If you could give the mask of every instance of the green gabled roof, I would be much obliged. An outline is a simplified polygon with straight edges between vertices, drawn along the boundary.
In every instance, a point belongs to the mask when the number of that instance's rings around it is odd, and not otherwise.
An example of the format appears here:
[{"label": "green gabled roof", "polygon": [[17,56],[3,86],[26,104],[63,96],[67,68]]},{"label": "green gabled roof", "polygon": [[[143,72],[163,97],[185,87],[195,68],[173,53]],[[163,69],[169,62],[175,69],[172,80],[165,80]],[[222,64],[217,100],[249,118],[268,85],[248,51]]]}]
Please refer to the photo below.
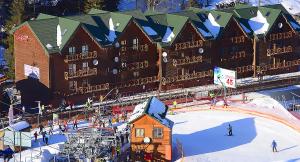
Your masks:
[{"label": "green gabled roof", "polygon": [[282,11],[283,13],[288,14],[290,13],[284,8],[286,7],[284,7],[280,4],[271,4],[273,5],[269,5],[263,6],[263,7],[275,9],[278,9]]},{"label": "green gabled roof", "polygon": [[267,20],[268,24],[269,22],[269,27],[265,34],[267,34],[274,24],[281,13],[281,10],[275,9],[264,7],[259,7],[259,10],[262,14]]},{"label": "green gabled roof", "polygon": [[56,16],[50,15],[42,13],[41,13],[37,16],[36,20],[44,19],[48,19],[58,17]]},{"label": "green gabled roof", "polygon": [[87,13],[90,14],[95,14],[108,13],[109,11],[102,10],[93,8]]},{"label": "green gabled roof", "polygon": [[229,13],[221,11],[216,10],[212,10],[208,12],[211,13],[215,19],[218,24],[222,27],[225,28],[227,25],[233,14],[231,13]]},{"label": "green gabled roof", "polygon": [[[153,15],[147,16],[148,20],[153,24],[153,26],[157,32],[161,36],[162,40],[162,41],[158,43],[161,43],[161,46],[167,46],[171,45],[181,31],[188,20],[188,17],[181,16],[169,14],[156,14],[158,15]],[[174,35],[171,39],[171,41],[167,41],[163,39],[165,38],[166,40],[167,36],[166,34],[170,34],[170,32]]]},{"label": "green gabled roof", "polygon": [[256,17],[257,15],[258,8],[256,7],[250,6],[246,8],[238,8],[232,11],[234,12],[233,14],[238,17],[246,19],[251,19],[252,17]]},{"label": "green gabled roof", "polygon": [[[49,54],[58,52],[62,49],[79,25],[79,22],[74,21],[63,18],[57,17],[53,18],[43,19],[40,19],[32,21],[28,21],[28,24],[37,37],[38,39],[47,51]],[[59,27],[60,25],[62,38],[60,47],[57,46],[57,28],[59,24]]]}]

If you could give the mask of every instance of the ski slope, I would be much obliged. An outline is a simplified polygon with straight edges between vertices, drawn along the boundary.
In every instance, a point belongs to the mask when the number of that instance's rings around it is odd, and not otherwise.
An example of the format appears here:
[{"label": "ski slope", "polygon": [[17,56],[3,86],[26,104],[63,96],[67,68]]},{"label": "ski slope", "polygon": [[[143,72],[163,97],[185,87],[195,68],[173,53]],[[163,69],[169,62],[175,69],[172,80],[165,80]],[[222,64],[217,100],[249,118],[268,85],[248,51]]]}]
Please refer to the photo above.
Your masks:
[{"label": "ski slope", "polygon": [[[173,133],[173,145],[177,138],[182,143],[185,154],[184,161],[193,162],[257,162],[284,161],[282,162],[300,162],[300,133],[280,123],[264,118],[239,113],[214,110],[205,110],[201,111],[187,112],[167,116],[174,122]],[[278,145],[278,152],[274,153],[272,152],[271,143],[274,138]],[[226,135],[229,122],[233,128],[233,136],[231,137]]]}]

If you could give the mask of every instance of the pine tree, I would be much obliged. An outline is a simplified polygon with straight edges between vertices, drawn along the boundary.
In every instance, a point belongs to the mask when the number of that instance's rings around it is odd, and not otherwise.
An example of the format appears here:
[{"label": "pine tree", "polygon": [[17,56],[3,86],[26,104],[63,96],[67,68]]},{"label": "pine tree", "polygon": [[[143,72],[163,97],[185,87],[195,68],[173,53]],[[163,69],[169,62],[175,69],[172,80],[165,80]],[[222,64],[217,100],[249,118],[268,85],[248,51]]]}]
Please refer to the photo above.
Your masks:
[{"label": "pine tree", "polygon": [[120,0],[104,0],[104,6],[105,4],[104,9],[104,10],[111,11],[118,11],[118,6],[120,2]]},{"label": "pine tree", "polygon": [[[24,20],[25,9],[25,5],[24,0],[14,0],[13,2],[12,0],[9,10],[10,18],[6,21],[5,25],[5,29],[7,33],[15,27],[21,24]],[[8,64],[9,69],[6,73],[6,75],[10,78],[14,78],[14,54],[13,56],[14,42],[13,36],[12,34],[8,34],[8,35],[6,38],[5,43],[8,48],[5,53],[5,58]]]},{"label": "pine tree", "polygon": [[201,6],[198,1],[199,0],[189,0],[187,5],[188,9],[190,7],[195,7],[200,8]]},{"label": "pine tree", "polygon": [[84,6],[84,12],[87,13],[93,8],[98,9],[103,9],[104,7],[104,0],[84,0],[83,4]]}]

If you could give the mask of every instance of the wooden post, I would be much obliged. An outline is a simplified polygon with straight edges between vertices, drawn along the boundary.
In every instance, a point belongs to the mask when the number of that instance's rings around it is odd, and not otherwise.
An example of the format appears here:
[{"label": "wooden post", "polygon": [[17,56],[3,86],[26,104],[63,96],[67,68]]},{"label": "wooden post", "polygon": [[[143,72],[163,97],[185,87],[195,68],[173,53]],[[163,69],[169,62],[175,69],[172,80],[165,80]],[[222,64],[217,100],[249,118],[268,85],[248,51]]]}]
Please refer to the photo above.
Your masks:
[{"label": "wooden post", "polygon": [[257,56],[256,47],[256,38],[253,38],[253,61],[252,65],[254,66],[253,71],[253,77],[256,77],[257,73],[256,64],[257,66],[256,59],[256,54]]},{"label": "wooden post", "polygon": [[158,94],[162,89],[162,67],[163,69],[162,62],[162,51],[161,47],[158,47],[160,45],[157,44],[157,48],[159,59],[158,58],[158,63],[157,63],[159,67],[158,77],[159,83]]}]

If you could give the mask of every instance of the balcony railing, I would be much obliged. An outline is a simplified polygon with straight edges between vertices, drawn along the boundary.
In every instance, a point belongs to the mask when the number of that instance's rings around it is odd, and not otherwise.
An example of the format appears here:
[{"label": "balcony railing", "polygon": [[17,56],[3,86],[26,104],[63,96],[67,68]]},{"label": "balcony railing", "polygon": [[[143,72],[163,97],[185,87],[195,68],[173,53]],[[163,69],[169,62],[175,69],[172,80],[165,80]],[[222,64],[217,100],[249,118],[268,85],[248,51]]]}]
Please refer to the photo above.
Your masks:
[{"label": "balcony railing", "polygon": [[75,61],[88,59],[92,59],[97,58],[97,51],[93,51],[93,52],[84,53],[76,54],[72,54],[66,55],[64,60],[66,63],[71,61]]},{"label": "balcony railing", "polygon": [[188,56],[183,59],[173,59],[173,64],[174,66],[183,65],[197,63],[199,63],[203,62],[202,57],[203,56],[194,56],[190,57]]},{"label": "balcony railing", "polygon": [[84,87],[80,87],[76,88],[76,92],[74,93],[79,94],[84,94],[96,92],[107,90],[111,89],[110,88],[110,87],[109,83],[104,83],[106,84],[93,85],[89,85]]},{"label": "balcony railing", "polygon": [[136,62],[132,63],[125,65],[127,64],[122,64],[122,67],[128,70],[135,70],[148,68],[149,64],[147,60],[146,60],[142,62]]},{"label": "balcony railing", "polygon": [[97,75],[97,68],[92,68],[94,69],[85,69],[79,70],[75,72],[70,73],[68,72],[64,72],[65,81],[66,80],[74,78],[77,78],[90,76]]},{"label": "balcony railing", "polygon": [[181,81],[183,81],[195,79],[207,77],[212,77],[213,75],[213,71],[211,70],[207,70],[209,71],[204,71],[192,73],[191,74],[179,75],[171,77],[162,78],[162,84],[164,85],[170,83]]},{"label": "balcony railing", "polygon": [[142,45],[138,45],[128,46],[123,46],[120,48],[121,52],[124,52],[129,50],[133,50],[143,52],[147,52],[149,50],[149,46],[146,44]]},{"label": "balcony railing", "polygon": [[150,77],[140,78],[136,79],[121,83],[116,86],[116,88],[126,88],[135,86],[144,85],[146,84],[158,82],[159,80],[157,76],[154,76]]}]

